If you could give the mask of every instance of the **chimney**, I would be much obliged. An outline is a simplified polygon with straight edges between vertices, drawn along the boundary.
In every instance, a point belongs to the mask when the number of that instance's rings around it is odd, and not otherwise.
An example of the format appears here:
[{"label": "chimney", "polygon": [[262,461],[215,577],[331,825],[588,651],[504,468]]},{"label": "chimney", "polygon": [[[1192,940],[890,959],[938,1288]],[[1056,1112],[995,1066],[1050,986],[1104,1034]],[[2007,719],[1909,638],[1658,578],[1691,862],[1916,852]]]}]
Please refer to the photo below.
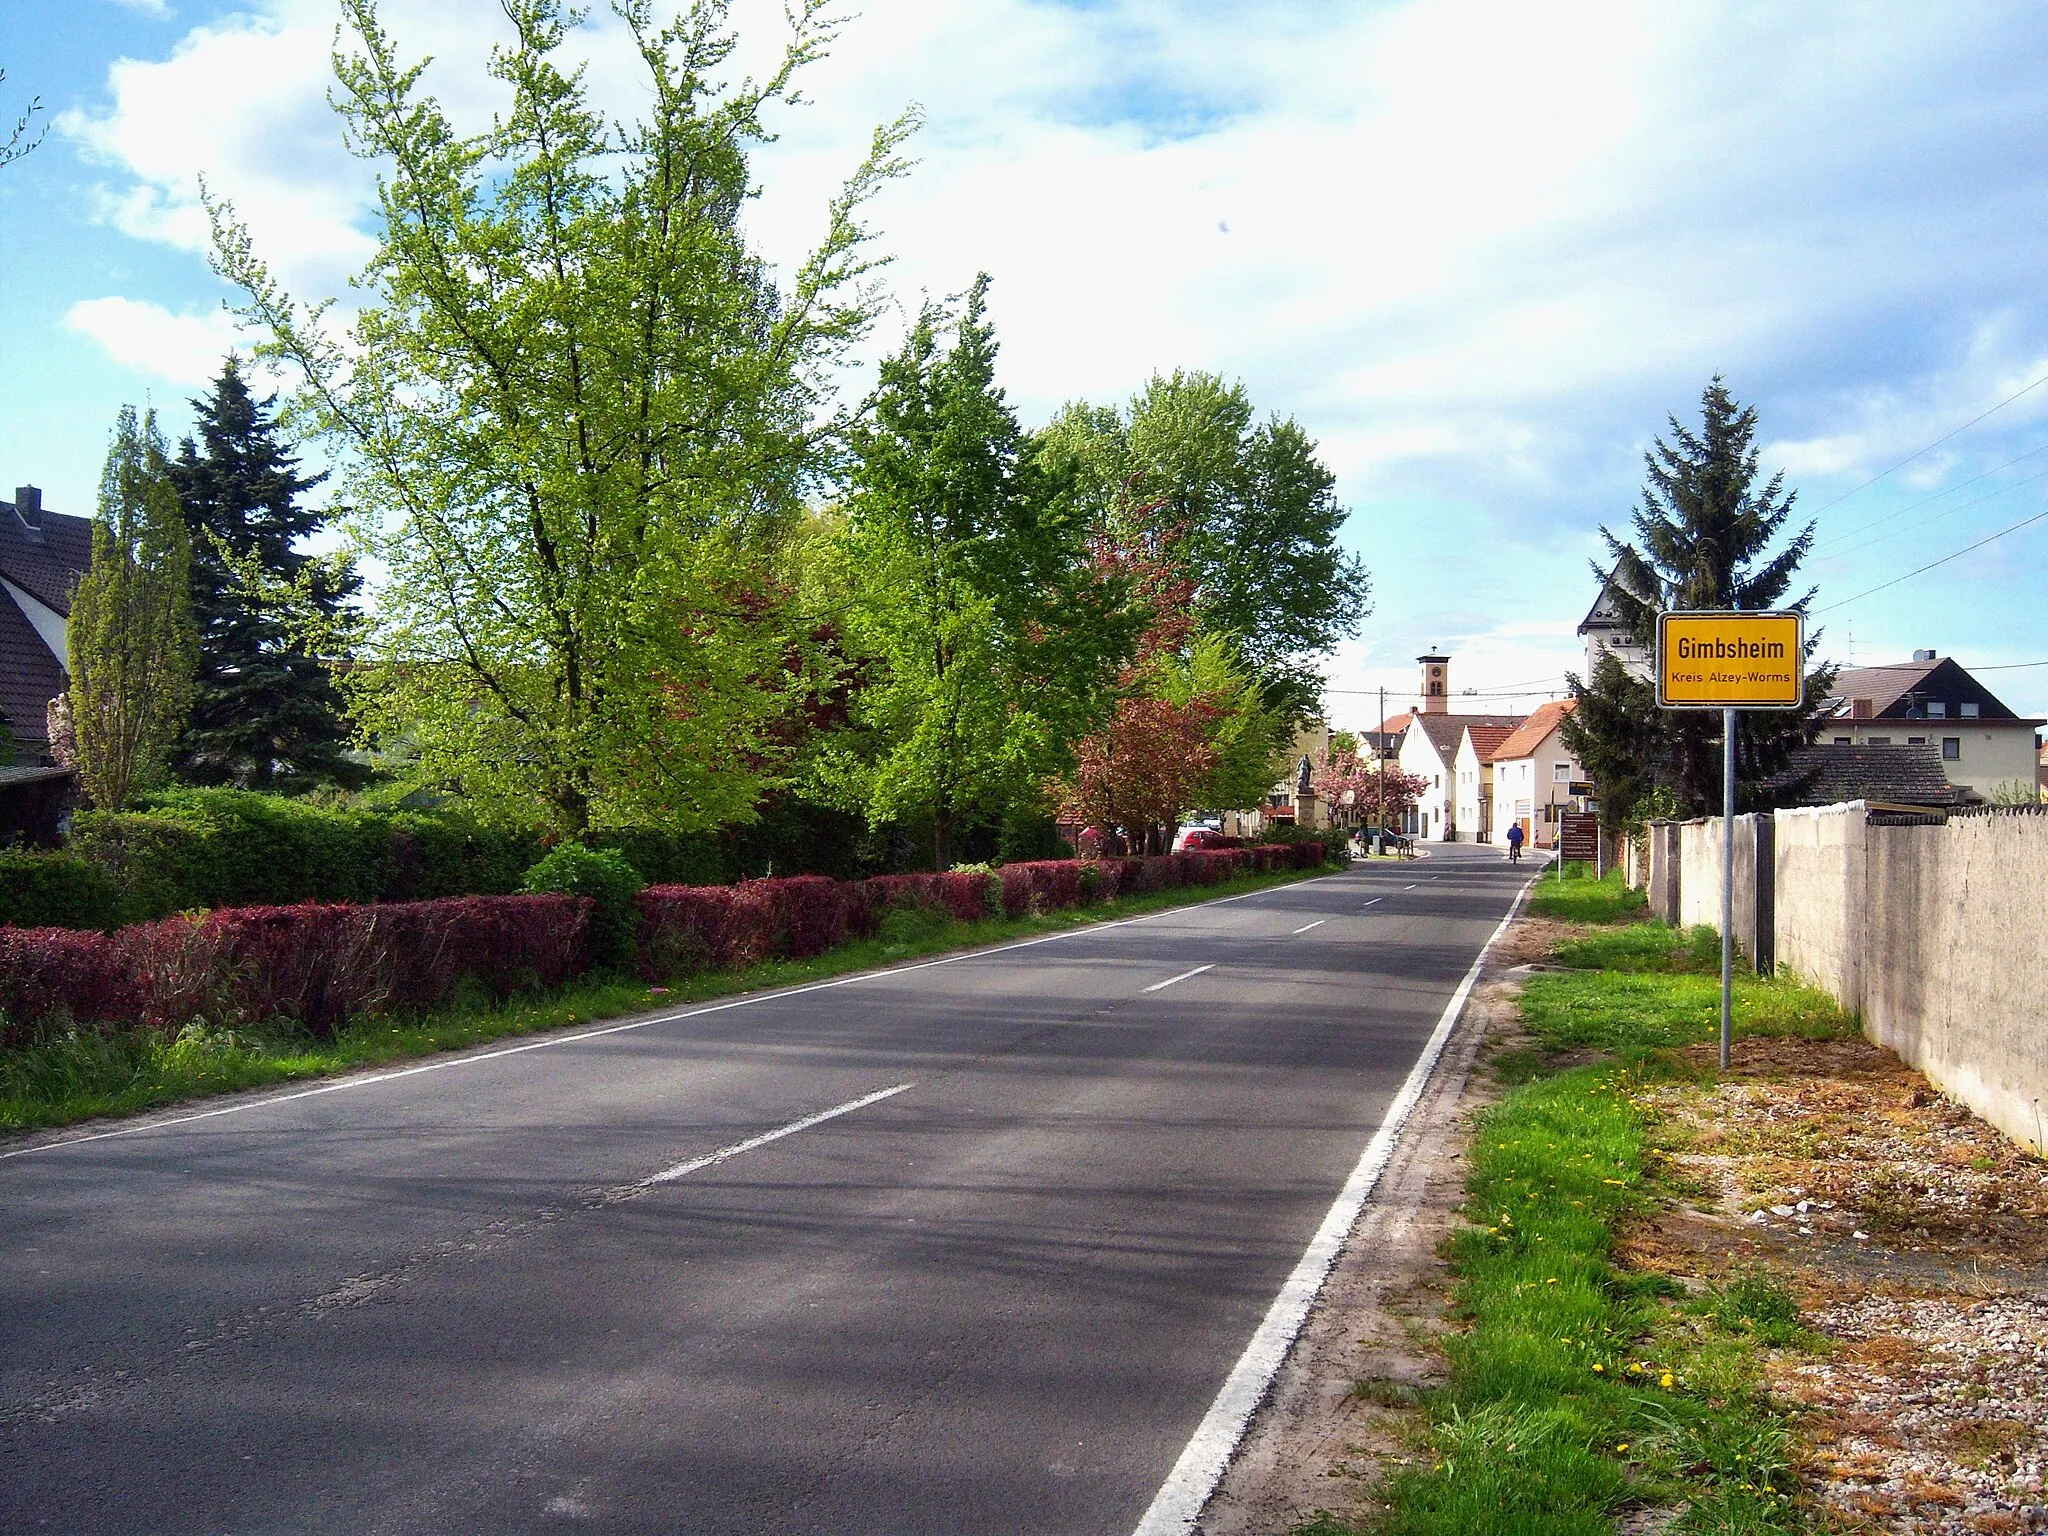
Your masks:
[{"label": "chimney", "polygon": [[1448,709],[1448,670],[1449,658],[1433,650],[1417,658],[1420,669],[1421,692],[1418,712],[1424,714],[1446,713]]},{"label": "chimney", "polygon": [[1931,662],[1938,659],[1937,652],[1933,649],[1919,649],[1914,652],[1913,657],[1914,662],[1919,663]]},{"label": "chimney", "polygon": [[1873,706],[1873,700],[1867,697],[1860,697],[1851,699],[1851,720],[1869,720],[1874,717]]},{"label": "chimney", "polygon": [[41,490],[33,485],[23,485],[15,490],[15,511],[22,523],[31,530],[40,529],[42,521]]}]

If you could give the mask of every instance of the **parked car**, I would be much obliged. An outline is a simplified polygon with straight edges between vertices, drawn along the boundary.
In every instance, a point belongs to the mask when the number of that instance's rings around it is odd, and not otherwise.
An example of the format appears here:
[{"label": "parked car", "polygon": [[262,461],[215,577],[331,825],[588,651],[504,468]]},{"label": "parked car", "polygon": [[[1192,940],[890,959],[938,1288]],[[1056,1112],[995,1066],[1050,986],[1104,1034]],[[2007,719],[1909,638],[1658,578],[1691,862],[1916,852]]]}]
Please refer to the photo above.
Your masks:
[{"label": "parked car", "polygon": [[1173,846],[1175,852],[1228,848],[1242,846],[1242,839],[1226,836],[1217,828],[1196,825],[1182,829],[1176,836]]}]

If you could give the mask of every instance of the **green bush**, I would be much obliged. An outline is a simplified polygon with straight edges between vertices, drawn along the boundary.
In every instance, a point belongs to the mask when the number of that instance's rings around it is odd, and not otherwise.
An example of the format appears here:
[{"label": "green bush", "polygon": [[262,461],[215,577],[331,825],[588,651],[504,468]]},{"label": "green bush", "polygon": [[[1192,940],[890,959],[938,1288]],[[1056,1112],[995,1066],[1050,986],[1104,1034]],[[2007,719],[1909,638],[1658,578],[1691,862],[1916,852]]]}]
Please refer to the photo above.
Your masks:
[{"label": "green bush", "polygon": [[111,930],[127,919],[126,903],[118,883],[100,866],[70,854],[0,849],[0,925]]},{"label": "green bush", "polygon": [[532,893],[562,892],[591,898],[595,904],[592,926],[594,957],[598,964],[625,970],[635,962],[639,913],[637,896],[646,883],[635,868],[621,853],[608,849],[595,849],[573,842],[560,844],[526,872],[521,888]]}]

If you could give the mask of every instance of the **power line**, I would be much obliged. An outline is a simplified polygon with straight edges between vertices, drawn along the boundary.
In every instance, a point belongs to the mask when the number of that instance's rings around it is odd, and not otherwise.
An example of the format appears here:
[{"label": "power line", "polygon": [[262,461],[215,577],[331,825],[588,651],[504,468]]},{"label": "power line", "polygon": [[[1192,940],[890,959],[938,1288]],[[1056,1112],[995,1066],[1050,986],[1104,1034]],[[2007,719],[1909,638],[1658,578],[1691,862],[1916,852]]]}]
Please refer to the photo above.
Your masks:
[{"label": "power line", "polygon": [[2048,375],[2044,375],[1940,438],[1893,464],[1869,479],[1818,508],[1813,515],[1824,513],[1937,448],[1968,429],[2044,384],[2048,384]]},{"label": "power line", "polygon": [[1919,509],[2048,450],[2047,443],[2002,464],[1942,490],[1917,502],[1817,542],[1813,547],[1816,552],[1831,546]]},{"label": "power line", "polygon": [[[1924,520],[1920,527],[1925,527],[1940,518],[1975,507],[2048,477],[2048,470],[2044,470],[1988,493],[1973,500],[1944,510]],[[1853,554],[1914,530],[1910,527],[1896,530],[1830,555],[1822,557],[1817,564],[1843,560]]]},{"label": "power line", "polygon": [[1867,590],[1818,610],[1817,613],[1829,612],[1896,585],[1947,563],[2020,529],[2048,518],[2048,510],[2043,510],[1952,553]]},{"label": "power line", "polygon": [[1971,672],[2013,670],[2035,668],[2048,666],[2048,659],[2034,662],[1971,667]]}]

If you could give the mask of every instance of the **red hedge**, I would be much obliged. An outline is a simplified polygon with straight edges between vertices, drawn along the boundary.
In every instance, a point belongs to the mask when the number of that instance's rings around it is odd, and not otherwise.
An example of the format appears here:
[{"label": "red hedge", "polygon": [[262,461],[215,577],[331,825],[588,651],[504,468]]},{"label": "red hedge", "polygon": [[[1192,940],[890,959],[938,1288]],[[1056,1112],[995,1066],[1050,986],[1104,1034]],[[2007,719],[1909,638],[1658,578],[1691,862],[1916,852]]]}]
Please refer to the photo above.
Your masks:
[{"label": "red hedge", "polygon": [[[0,1045],[21,1043],[34,1023],[53,1018],[174,1030],[200,1018],[220,1025],[283,1017],[325,1034],[352,1017],[441,1007],[467,979],[501,1000],[520,988],[557,988],[591,967],[589,899],[540,893],[356,905],[318,904],[230,909],[136,925],[108,934],[82,930],[0,928]],[[1193,851],[1160,857],[1020,862],[990,874],[962,872],[885,876],[848,884],[817,876],[750,881],[727,887],[652,886],[639,894],[641,971],[654,981],[774,958],[816,956],[854,935],[872,935],[892,907],[928,907],[969,923],[990,915],[992,898],[1007,915],[1056,910],[1153,890],[1216,885],[1244,872],[1314,868],[1323,861],[1321,843]]]},{"label": "red hedge", "polygon": [[65,930],[0,928],[0,1004],[11,1038],[24,1037],[29,1023],[65,1014],[81,1022],[132,1023],[171,1031],[200,1018],[218,1025],[286,1018],[324,1035],[352,1016],[445,1005],[466,978],[501,999],[524,987],[557,988],[585,970],[591,904],[586,898],[544,894],[356,905],[322,904],[217,910],[197,919],[180,917],[128,927],[110,935]]}]

